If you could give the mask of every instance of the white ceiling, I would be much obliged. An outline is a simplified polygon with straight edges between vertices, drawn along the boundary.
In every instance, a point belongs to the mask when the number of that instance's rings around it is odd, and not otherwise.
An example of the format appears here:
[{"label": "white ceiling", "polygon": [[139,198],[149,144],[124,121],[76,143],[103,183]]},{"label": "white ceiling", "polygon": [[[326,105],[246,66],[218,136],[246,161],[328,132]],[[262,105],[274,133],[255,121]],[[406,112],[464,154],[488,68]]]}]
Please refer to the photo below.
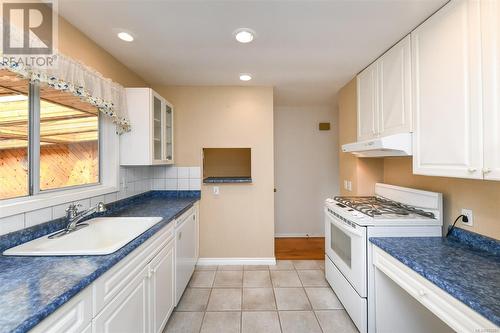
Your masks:
[{"label": "white ceiling", "polygon": [[[304,0],[300,1],[274,0],[263,1],[241,0],[228,1],[196,0],[171,1],[153,0],[59,0],[60,14],[151,84],[176,85],[267,85],[275,87],[275,104],[293,106],[318,105],[332,105],[339,89],[357,73],[446,2],[446,0],[408,0],[322,1]],[[235,29],[247,26],[257,32],[257,38],[250,44],[237,43],[232,34]],[[131,32],[135,37],[134,43],[126,43],[116,38],[116,31],[121,29]],[[247,83],[239,82],[239,73],[251,73],[255,79]]]}]

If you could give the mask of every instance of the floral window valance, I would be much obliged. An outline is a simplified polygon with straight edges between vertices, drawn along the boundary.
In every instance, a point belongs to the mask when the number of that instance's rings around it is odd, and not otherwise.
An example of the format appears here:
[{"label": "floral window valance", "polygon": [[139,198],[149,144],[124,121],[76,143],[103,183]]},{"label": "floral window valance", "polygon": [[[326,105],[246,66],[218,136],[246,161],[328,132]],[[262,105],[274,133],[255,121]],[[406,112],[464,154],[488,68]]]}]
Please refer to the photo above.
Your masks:
[{"label": "floral window valance", "polygon": [[55,89],[71,93],[96,107],[105,115],[111,118],[116,125],[118,134],[130,131],[130,125],[127,114],[127,110],[125,88],[112,80],[105,78],[99,73],[91,68],[81,63],[59,53],[55,57],[55,66],[44,68],[35,68],[13,60],[7,57],[3,57],[0,61],[0,69],[7,69],[28,80],[45,84]]}]

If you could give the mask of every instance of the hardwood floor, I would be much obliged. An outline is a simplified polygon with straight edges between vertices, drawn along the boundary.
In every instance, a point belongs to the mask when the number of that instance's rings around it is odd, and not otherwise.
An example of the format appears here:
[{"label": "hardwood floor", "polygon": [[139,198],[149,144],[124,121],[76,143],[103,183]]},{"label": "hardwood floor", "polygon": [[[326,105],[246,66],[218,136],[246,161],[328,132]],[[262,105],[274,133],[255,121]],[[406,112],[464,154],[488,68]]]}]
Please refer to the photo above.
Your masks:
[{"label": "hardwood floor", "polygon": [[279,260],[319,260],[324,259],[325,252],[324,247],[324,237],[304,237],[298,238],[294,237],[292,238],[275,238],[275,257]]}]

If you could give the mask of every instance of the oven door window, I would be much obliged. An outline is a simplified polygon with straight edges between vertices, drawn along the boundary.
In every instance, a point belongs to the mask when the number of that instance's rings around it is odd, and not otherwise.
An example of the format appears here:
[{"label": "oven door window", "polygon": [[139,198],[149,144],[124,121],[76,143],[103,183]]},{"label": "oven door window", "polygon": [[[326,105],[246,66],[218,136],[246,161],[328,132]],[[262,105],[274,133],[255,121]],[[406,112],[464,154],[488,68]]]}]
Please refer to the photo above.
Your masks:
[{"label": "oven door window", "polygon": [[339,228],[333,224],[331,224],[330,233],[331,231],[331,245],[330,243],[331,248],[344,262],[351,269],[351,238]]}]

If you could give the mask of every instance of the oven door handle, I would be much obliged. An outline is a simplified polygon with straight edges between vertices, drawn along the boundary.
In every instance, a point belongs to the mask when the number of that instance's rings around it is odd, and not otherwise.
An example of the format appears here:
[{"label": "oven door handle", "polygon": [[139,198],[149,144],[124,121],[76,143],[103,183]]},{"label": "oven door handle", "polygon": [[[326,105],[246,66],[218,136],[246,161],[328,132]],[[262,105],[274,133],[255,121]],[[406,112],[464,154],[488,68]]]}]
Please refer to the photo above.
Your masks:
[{"label": "oven door handle", "polygon": [[333,224],[340,229],[351,235],[353,235],[359,237],[363,237],[363,231],[359,229],[353,228],[355,227],[346,226],[346,224],[339,221],[334,217],[331,213],[327,212],[332,224]]}]

